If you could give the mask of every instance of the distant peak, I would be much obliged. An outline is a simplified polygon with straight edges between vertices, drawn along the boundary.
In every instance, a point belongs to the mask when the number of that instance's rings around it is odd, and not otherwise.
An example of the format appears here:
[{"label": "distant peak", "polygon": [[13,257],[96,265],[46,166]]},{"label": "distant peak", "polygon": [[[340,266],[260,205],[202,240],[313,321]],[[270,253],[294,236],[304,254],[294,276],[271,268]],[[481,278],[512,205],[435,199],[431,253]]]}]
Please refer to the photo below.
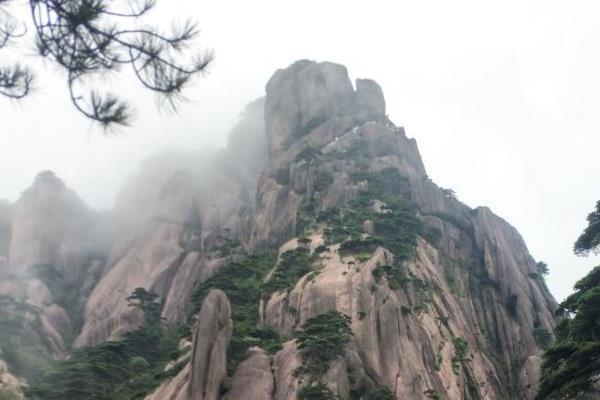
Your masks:
[{"label": "distant peak", "polygon": [[56,186],[58,188],[64,188],[65,186],[63,180],[58,177],[53,171],[49,170],[45,170],[37,174],[36,179],[35,177],[34,185],[39,185],[39,184]]}]

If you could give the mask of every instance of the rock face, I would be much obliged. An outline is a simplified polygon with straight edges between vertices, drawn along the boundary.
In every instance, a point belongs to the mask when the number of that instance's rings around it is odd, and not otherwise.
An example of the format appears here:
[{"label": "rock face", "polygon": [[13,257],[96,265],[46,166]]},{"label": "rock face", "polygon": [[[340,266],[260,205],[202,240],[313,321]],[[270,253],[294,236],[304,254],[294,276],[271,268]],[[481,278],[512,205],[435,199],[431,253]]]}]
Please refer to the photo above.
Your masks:
[{"label": "rock face", "polygon": [[138,287],[149,288],[165,300],[163,316],[172,327],[186,321],[191,310],[191,298],[195,286],[216,271],[222,263],[222,256],[215,248],[228,241],[236,241],[248,233],[254,187],[265,162],[265,150],[263,112],[264,101],[260,99],[248,106],[241,121],[233,130],[228,147],[223,152],[211,155],[202,155],[205,159],[194,162],[200,155],[184,153],[168,153],[148,161],[141,173],[122,193],[116,212],[127,217],[134,229],[114,247],[109,258],[109,269],[92,292],[85,308],[85,324],[76,342],[78,347],[118,338],[141,324],[142,316],[128,305],[127,297]]},{"label": "rock face", "polygon": [[[4,323],[0,337],[0,355],[17,365],[15,373],[20,373],[24,379],[37,368],[43,368],[50,358],[59,359],[65,358],[69,351],[68,341],[78,327],[78,316],[89,290],[95,283],[94,266],[101,262],[102,256],[97,257],[95,232],[93,227],[101,225],[96,215],[88,209],[72,190],[49,170],[39,174],[30,188],[24,191],[20,199],[11,207],[4,203],[0,206],[0,241],[2,245],[0,263],[0,321]],[[10,226],[8,233],[5,226]]]},{"label": "rock face", "polygon": [[[403,399],[533,399],[537,388],[543,341],[554,327],[554,303],[519,232],[487,208],[470,208],[429,180],[415,141],[387,118],[384,95],[377,82],[360,78],[353,87],[344,66],[302,60],[276,72],[266,86],[266,97],[251,104],[234,130],[227,148],[215,154],[176,153],[157,156],[125,188],[112,215],[112,238],[101,263],[78,263],[86,246],[80,225],[68,223],[71,213],[87,216],[85,209],[68,191],[56,196],[45,182],[12,207],[13,223],[7,269],[18,275],[41,263],[55,263],[65,276],[94,275],[85,283],[83,323],[75,344],[80,347],[118,338],[141,325],[142,317],[126,300],[138,286],[159,294],[165,323],[172,328],[185,323],[195,314],[192,299],[197,286],[219,273],[239,257],[279,253],[270,273],[255,281],[237,282],[249,293],[259,285],[264,296],[252,306],[258,332],[246,332],[248,321],[239,322],[240,293],[233,289],[213,290],[204,298],[193,329],[191,354],[177,374],[148,396],[146,400],[292,400],[314,382],[306,368],[306,350],[291,337],[315,317],[335,310],[350,317],[351,335],[346,344],[319,373],[320,388],[344,400],[368,399],[367,392]],[[30,303],[44,309],[41,321],[49,347],[60,353],[72,313],[57,305],[51,290],[41,279],[31,277],[25,289],[0,281],[5,292],[25,290]],[[70,205],[63,213],[49,213],[34,198],[61,198]],[[300,261],[281,263],[287,252],[299,249],[308,253],[309,270],[298,273]],[[282,343],[264,345],[262,339],[276,336]],[[248,351],[239,355],[239,341],[249,341]],[[47,229],[36,229],[41,221],[48,221]]]},{"label": "rock face", "polygon": [[225,293],[219,290],[213,290],[205,298],[197,318],[191,357],[189,361],[175,377],[167,381],[146,398],[146,400],[216,400],[220,398],[222,385],[227,377],[227,351],[232,332],[231,308]]},{"label": "rock face", "polygon": [[[403,287],[393,287],[387,278],[378,277],[377,269],[394,264],[394,253],[381,246],[365,259],[343,253],[338,243],[319,253],[320,270],[302,276],[290,291],[277,291],[261,304],[261,321],[287,337],[311,318],[335,309],[351,317],[353,337],[344,354],[331,364],[323,379],[327,387],[342,399],[357,398],[360,388],[387,387],[397,399],[532,399],[535,394],[542,350],[534,332],[552,331],[554,300],[536,274],[536,264],[516,230],[486,208],[470,209],[428,179],[415,142],[385,117],[385,101],[380,87],[372,80],[358,80],[354,91],[345,68],[336,64],[301,61],[276,73],[266,86],[265,125],[271,159],[258,182],[255,213],[246,245],[255,253],[281,246],[280,253],[298,247],[297,236],[308,208],[314,214],[347,206],[368,184],[352,179],[358,172],[371,171],[376,173],[393,169],[406,178],[404,185],[421,221],[434,235],[422,235],[417,239],[415,255],[402,263],[407,279]],[[271,400],[296,399],[303,384],[298,368],[303,363],[294,341],[289,341],[269,360],[261,348],[253,348],[236,370],[222,400],[247,398]],[[316,227],[308,248],[316,249],[323,244],[322,232]],[[374,235],[378,225],[367,219],[361,224],[364,234]],[[386,203],[376,199],[371,206],[374,214],[386,214]]]},{"label": "rock face", "polygon": [[234,400],[246,398],[258,400],[271,400],[274,389],[274,380],[270,358],[261,348],[254,348],[249,351],[248,358],[239,365],[232,378],[231,387],[223,397],[223,400]]},{"label": "rock face", "polygon": [[216,400],[220,398],[221,384],[227,376],[227,358],[226,354],[232,332],[231,309],[226,295],[221,291],[216,290],[209,293],[203,303],[198,318],[197,328],[195,333],[190,375],[189,394],[190,399],[207,400]]},{"label": "rock face", "polygon": [[85,245],[85,230],[90,221],[88,212],[82,201],[57,177],[50,171],[39,173],[33,186],[24,192],[12,211],[11,243],[9,251],[10,257],[9,267],[11,273],[18,275],[27,273],[30,268],[39,265],[54,265],[63,273],[70,275],[76,273],[70,267],[83,252]]},{"label": "rock face", "polygon": [[[534,336],[535,329],[552,332],[554,300],[535,274],[536,266],[522,239],[515,229],[486,208],[470,209],[439,188],[428,179],[415,142],[385,118],[385,102],[379,86],[371,80],[359,80],[354,93],[344,67],[300,61],[284,71],[278,71],[267,86],[266,127],[271,149],[271,161],[259,184],[256,217],[250,242],[256,250],[277,245],[296,235],[302,206],[309,200],[313,209],[320,211],[343,206],[362,189],[349,178],[360,170],[381,171],[392,168],[408,179],[411,199],[424,223],[438,233],[438,239],[419,238],[416,256],[405,265],[413,281],[428,283],[427,301],[413,283],[402,290],[394,290],[374,278],[373,270],[379,266],[392,264],[393,255],[380,247],[367,262],[342,258],[336,249],[323,254],[323,267],[316,276],[303,277],[290,292],[275,293],[264,305],[264,321],[286,336],[298,329],[308,319],[331,310],[337,310],[352,317],[353,343],[345,358],[362,379],[353,378],[353,386],[378,384],[390,388],[398,399],[427,399],[436,394],[444,398],[494,399],[533,398],[542,350]],[[341,389],[338,376],[326,383],[343,398],[348,398],[347,389]],[[469,349],[464,362],[456,354],[463,341]],[[290,392],[273,398],[295,398],[297,391]],[[288,383],[280,382],[276,373],[275,386],[290,387]],[[306,149],[321,158],[316,161]],[[365,221],[366,232],[373,225]],[[330,84],[321,84],[328,76]]]}]

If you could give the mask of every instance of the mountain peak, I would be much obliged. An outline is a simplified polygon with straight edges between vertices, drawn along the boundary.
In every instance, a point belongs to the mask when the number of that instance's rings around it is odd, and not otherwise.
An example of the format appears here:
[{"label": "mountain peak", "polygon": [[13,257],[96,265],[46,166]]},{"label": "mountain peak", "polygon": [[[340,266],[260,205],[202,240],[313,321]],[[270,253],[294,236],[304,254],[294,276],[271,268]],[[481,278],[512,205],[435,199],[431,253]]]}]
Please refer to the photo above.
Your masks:
[{"label": "mountain peak", "polygon": [[355,91],[345,66],[329,62],[319,62],[300,60],[285,69],[278,70],[269,81],[266,88],[265,116],[267,137],[272,153],[277,153],[285,150],[291,144],[332,118],[373,119],[385,118],[385,102],[382,89],[375,81],[368,79],[357,79]]}]

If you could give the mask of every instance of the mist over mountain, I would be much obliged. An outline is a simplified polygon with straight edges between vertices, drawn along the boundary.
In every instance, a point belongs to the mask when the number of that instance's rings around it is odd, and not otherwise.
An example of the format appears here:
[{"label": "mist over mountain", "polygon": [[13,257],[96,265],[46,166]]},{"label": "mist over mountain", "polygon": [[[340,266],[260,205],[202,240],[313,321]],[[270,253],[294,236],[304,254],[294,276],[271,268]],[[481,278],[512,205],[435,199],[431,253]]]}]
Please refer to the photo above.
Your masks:
[{"label": "mist over mountain", "polygon": [[350,80],[344,65],[302,60],[276,72],[266,85],[266,94],[246,107],[223,149],[198,151],[171,150],[149,157],[121,189],[113,211],[92,211],[54,172],[42,171],[14,205],[0,202],[0,390],[34,399],[258,400],[535,399],[544,349],[553,341],[556,303],[537,264],[517,230],[486,207],[470,208],[429,178],[415,140],[388,118],[383,90],[373,79]]}]

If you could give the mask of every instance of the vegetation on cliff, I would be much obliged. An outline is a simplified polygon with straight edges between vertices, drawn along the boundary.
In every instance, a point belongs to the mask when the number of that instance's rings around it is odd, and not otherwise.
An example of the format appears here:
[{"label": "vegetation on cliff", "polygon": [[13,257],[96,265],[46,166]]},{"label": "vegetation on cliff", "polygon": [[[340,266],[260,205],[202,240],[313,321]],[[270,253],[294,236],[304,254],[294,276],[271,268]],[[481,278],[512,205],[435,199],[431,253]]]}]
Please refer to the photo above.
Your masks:
[{"label": "vegetation on cliff", "polygon": [[324,382],[324,377],[333,361],[344,354],[346,344],[350,341],[352,334],[350,327],[351,317],[335,311],[331,311],[312,318],[304,323],[301,330],[295,333],[294,337],[298,344],[303,364],[294,372],[299,375],[308,376],[308,381],[299,392],[298,400],[333,400],[337,399]]},{"label": "vegetation on cliff", "polygon": [[[281,348],[282,338],[272,328],[259,323],[259,308],[261,299],[275,287],[285,286],[283,277],[274,284],[265,283],[265,278],[276,263],[276,256],[270,252],[259,256],[232,256],[226,265],[210,278],[199,286],[194,295],[194,302],[198,310],[204,299],[212,289],[220,289],[227,294],[232,309],[233,331],[228,351],[227,364],[228,371],[231,375],[239,363],[246,358],[248,349],[253,346],[259,346],[269,353],[273,353]],[[287,260],[299,258],[305,258],[297,252],[282,255],[282,260]]]},{"label": "vegetation on cliff", "polygon": [[[404,287],[411,279],[403,268],[402,263],[415,255],[417,235],[422,235],[434,240],[434,233],[426,228],[417,216],[414,205],[410,201],[408,180],[394,168],[388,168],[378,172],[362,170],[351,175],[352,182],[359,187],[356,197],[341,209],[333,208],[322,211],[315,217],[315,222],[325,224],[324,235],[326,244],[340,243],[340,255],[354,254],[358,259],[368,258],[377,247],[383,247],[394,253],[394,264],[387,266],[383,266],[373,271],[378,279],[385,275],[391,288],[395,290]],[[371,232],[365,232],[365,223],[373,227]]]},{"label": "vegetation on cliff", "polygon": [[[597,392],[597,386],[600,381],[600,266],[597,266],[586,276],[577,282],[575,286],[575,292],[559,305],[557,313],[562,317],[562,321],[555,329],[556,342],[545,352],[539,391],[536,400],[556,400],[585,398],[585,394],[592,391]],[[596,210],[588,216],[589,225],[575,243],[575,252],[584,255],[597,251],[600,245],[600,200],[596,205]]]},{"label": "vegetation on cliff", "polygon": [[119,341],[110,341],[76,350],[69,359],[57,362],[49,372],[41,379],[34,381],[26,393],[27,398],[39,400],[121,400],[142,399],[165,378],[177,372],[176,368],[165,371],[166,364],[178,356],[177,346],[180,336],[176,333],[170,333],[163,327],[160,316],[161,306],[157,301],[157,296],[138,287],[129,298],[132,306],[140,309],[144,314],[144,324],[138,329],[128,333]]},{"label": "vegetation on cliff", "polygon": [[577,240],[574,245],[574,250],[577,255],[587,255],[590,253],[596,253],[600,252],[600,201],[597,201],[595,210],[587,216],[588,224],[584,231]]},{"label": "vegetation on cliff", "polygon": [[44,371],[48,371],[51,366],[51,356],[45,345],[44,339],[40,334],[40,309],[25,302],[19,301],[8,295],[0,295],[0,357],[9,364],[12,373],[25,378],[30,381],[37,379]]}]

